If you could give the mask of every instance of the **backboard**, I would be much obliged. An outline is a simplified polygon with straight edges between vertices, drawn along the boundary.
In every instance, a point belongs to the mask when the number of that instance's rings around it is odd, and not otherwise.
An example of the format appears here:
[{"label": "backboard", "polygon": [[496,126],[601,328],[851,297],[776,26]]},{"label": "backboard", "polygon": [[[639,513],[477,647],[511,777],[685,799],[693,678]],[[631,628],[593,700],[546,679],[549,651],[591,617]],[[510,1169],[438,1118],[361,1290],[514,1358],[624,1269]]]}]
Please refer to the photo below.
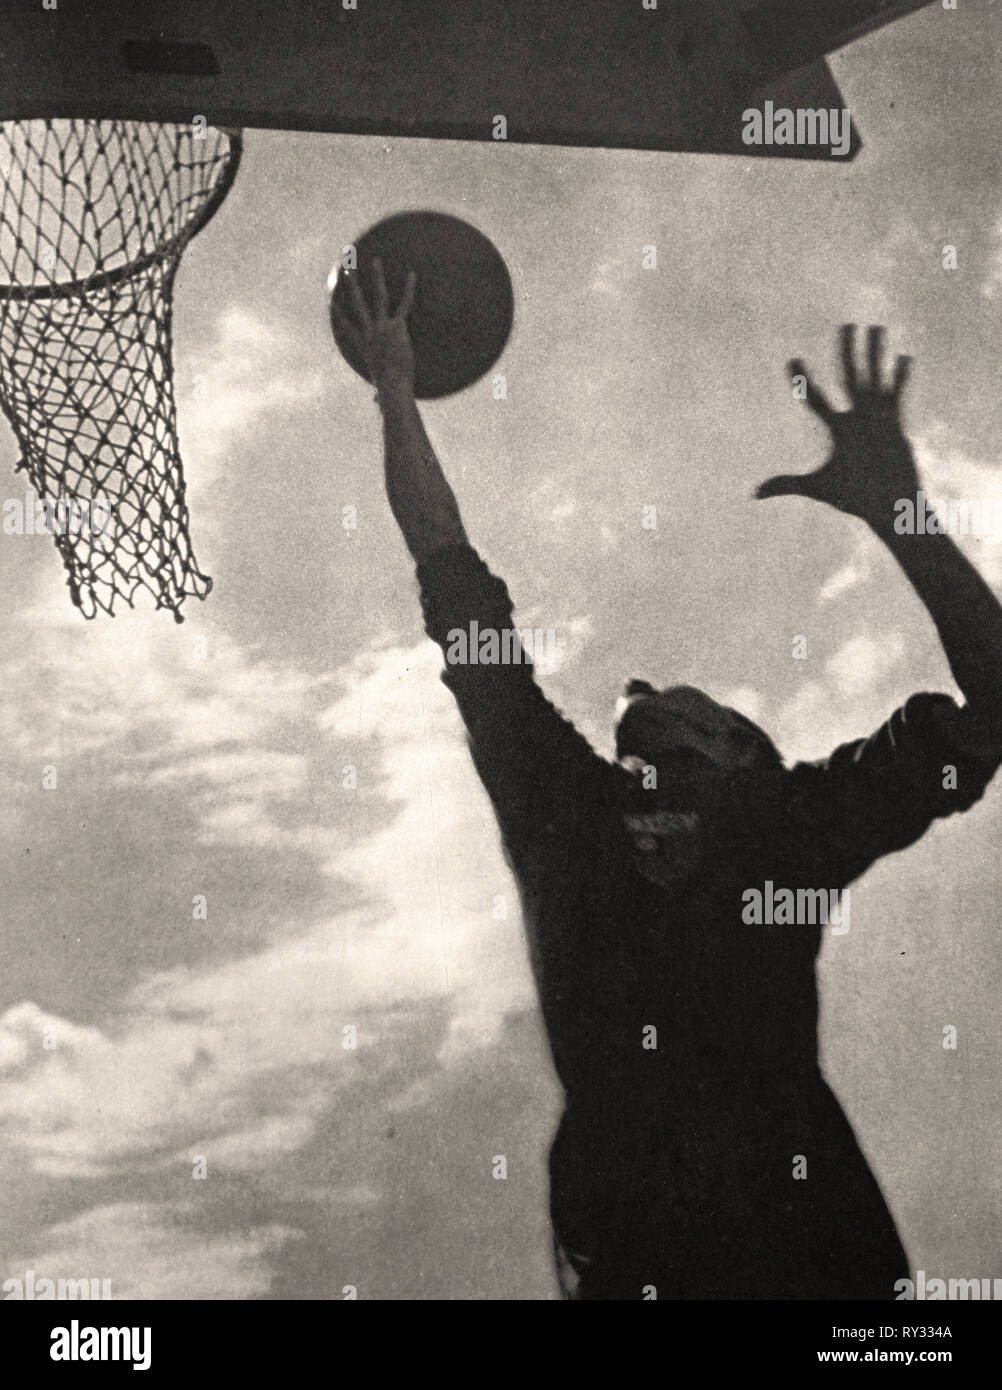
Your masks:
[{"label": "backboard", "polygon": [[844,104],[823,57],[863,33],[920,8],[930,0],[140,0],[59,4],[48,10],[40,1],[5,8],[0,50],[4,75],[0,119],[61,116],[129,118],[181,122],[203,114],[210,124],[487,141],[497,138],[496,118],[503,115],[510,142],[829,159],[831,150],[816,144],[747,145],[742,140],[742,112],[772,99],[777,105],[827,110]]}]

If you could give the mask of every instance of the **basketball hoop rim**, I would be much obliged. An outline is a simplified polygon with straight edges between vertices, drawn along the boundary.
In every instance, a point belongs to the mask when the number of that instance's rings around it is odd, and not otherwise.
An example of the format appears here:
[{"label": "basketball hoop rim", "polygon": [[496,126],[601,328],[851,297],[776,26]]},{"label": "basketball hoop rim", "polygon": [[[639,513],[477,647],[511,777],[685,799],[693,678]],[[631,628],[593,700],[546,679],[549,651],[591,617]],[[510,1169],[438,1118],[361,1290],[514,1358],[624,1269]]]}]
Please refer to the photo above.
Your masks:
[{"label": "basketball hoop rim", "polygon": [[[178,260],[188,242],[208,224],[229,192],[238,171],[243,149],[243,128],[219,126],[214,128],[227,135],[230,142],[229,158],[220,180],[198,212],[179,233],[151,250],[111,271],[101,272],[77,280],[34,286],[20,286],[0,282],[0,302],[70,299],[95,289],[104,289],[121,283],[159,261],[169,258]],[[135,124],[167,124],[158,122],[138,122]]]}]

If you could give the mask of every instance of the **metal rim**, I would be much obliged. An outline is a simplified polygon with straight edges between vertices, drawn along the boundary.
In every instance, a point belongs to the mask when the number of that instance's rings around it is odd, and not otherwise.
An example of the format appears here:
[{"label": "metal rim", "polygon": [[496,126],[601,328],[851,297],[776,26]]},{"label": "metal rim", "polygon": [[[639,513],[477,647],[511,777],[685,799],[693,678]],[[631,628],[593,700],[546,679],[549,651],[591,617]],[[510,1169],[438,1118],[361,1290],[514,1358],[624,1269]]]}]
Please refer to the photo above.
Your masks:
[{"label": "metal rim", "polygon": [[[111,271],[99,272],[87,277],[54,285],[24,286],[0,284],[0,301],[29,301],[70,298],[113,286],[141,272],[156,262],[180,256],[188,242],[204,228],[214,215],[230,190],[239,166],[243,150],[242,129],[218,126],[214,128],[226,134],[230,143],[228,159],[221,178],[194,218],[176,235],[151,250]],[[167,124],[151,122],[146,124]]]}]

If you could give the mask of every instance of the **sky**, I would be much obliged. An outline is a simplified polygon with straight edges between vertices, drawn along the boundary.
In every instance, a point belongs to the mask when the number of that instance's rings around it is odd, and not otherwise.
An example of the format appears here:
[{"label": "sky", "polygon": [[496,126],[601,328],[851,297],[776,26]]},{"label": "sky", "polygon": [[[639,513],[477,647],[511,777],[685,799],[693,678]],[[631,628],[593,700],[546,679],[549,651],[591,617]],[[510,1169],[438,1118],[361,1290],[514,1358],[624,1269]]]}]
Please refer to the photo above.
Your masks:
[{"label": "sky", "polygon": [[[512,590],[519,624],[556,629],[558,659],[545,691],[611,757],[614,702],[626,677],[697,684],[763,723],[788,759],[817,757],[875,727],[915,689],[955,691],[929,617],[862,523],[800,500],[754,502],[759,480],[821,463],[825,432],[792,397],[783,366],[798,354],[836,398],[836,326],[880,321],[916,360],[905,415],[931,495],[997,497],[1002,201],[998,103],[1000,6],[972,1],[949,13],[935,5],[837,54],[832,65],[866,145],[853,165],[250,131],[230,199],[185,254],[175,292],[176,387],[195,553],[216,587],[179,625],[150,606],[87,623],[73,609],[49,538],[0,536],[5,635],[0,648],[0,757],[7,802],[0,951],[0,1273],[109,1278],[119,1298],[553,1298],[545,1157],[561,1103],[535,1001],[515,892],[433,645],[423,636],[413,569],[383,497],[378,407],[332,346],[323,287],[341,248],[390,211],[427,206],[468,218],[495,241],[513,274],[517,322],[502,361],[508,398],[495,400],[489,379],[423,412],[475,545]],[[884,1188],[914,1268],[953,1278],[1000,1275],[998,999],[1001,799],[996,785],[968,815],[935,826],[919,846],[881,862],[854,888],[851,932],[827,939],[820,964],[823,1062]],[[1002,545],[963,541],[989,583],[1002,587]],[[0,436],[4,497],[24,495],[11,434]],[[943,269],[944,245],[958,247],[958,269]]]}]

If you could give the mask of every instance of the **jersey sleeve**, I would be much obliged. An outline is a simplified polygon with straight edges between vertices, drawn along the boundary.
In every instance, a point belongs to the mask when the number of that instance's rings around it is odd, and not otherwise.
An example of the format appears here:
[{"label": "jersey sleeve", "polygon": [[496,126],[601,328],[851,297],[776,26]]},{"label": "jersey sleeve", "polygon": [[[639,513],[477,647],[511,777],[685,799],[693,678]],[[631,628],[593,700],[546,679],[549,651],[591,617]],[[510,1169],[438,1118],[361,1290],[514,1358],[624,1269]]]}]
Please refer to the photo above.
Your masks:
[{"label": "jersey sleeve", "polygon": [[[417,566],[426,631],[442,648],[446,666],[441,678],[454,695],[466,727],[474,763],[492,801],[508,848],[515,851],[528,839],[555,832],[568,806],[579,805],[596,779],[613,770],[540,691],[528,655],[515,640],[512,601],[505,583],[493,575],[475,550],[467,546],[450,546],[437,551]],[[490,648],[491,633],[498,635],[493,660]]]},{"label": "jersey sleeve", "polygon": [[968,710],[944,694],[916,693],[870,737],[841,745],[825,761],[799,764],[792,770],[796,791],[793,804],[805,848],[809,843],[814,851],[803,857],[814,861],[814,873],[833,875],[839,884],[849,883],[882,856],[905,848],[917,841],[934,820],[971,808],[982,796],[1002,760],[1002,748],[997,737],[987,735]]}]

